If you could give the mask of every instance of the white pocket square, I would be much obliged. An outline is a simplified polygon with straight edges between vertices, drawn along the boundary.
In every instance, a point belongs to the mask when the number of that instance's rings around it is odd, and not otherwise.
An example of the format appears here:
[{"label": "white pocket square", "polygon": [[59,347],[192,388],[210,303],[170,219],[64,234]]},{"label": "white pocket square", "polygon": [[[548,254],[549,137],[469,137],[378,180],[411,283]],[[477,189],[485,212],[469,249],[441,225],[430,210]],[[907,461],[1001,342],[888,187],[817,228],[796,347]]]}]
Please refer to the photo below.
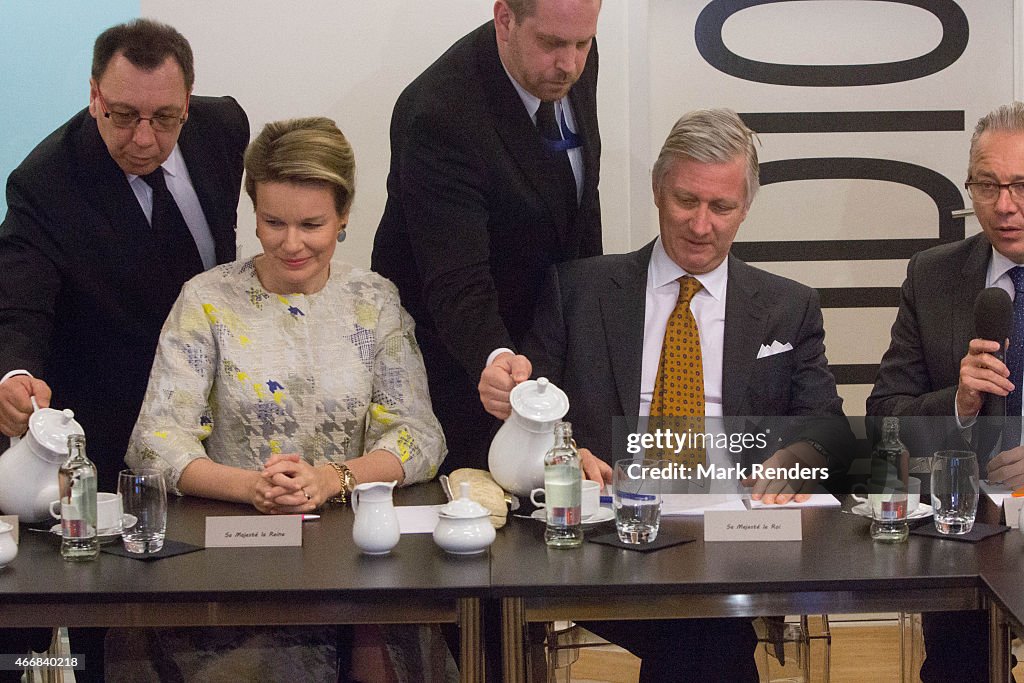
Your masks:
[{"label": "white pocket square", "polygon": [[757,359],[760,359],[781,353],[788,352],[793,350],[793,346],[788,342],[784,344],[775,339],[771,345],[764,345],[762,344],[757,355]]}]

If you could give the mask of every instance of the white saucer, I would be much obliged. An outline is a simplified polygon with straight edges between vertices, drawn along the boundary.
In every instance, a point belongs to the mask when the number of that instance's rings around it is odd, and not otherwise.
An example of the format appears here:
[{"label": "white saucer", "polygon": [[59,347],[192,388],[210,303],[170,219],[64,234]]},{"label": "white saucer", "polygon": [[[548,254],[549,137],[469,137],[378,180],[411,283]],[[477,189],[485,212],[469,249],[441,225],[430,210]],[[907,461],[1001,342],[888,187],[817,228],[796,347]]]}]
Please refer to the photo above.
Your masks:
[{"label": "white saucer", "polygon": [[[106,530],[101,530],[98,536],[100,544],[110,543],[121,536],[122,531],[113,532]],[[137,521],[137,517],[133,515],[125,513],[122,518],[122,529],[130,528],[135,525]],[[61,523],[53,525],[50,529],[50,532],[58,536],[62,535]]]},{"label": "white saucer", "polygon": [[[930,505],[924,504],[920,504],[914,512],[908,515],[908,520],[914,520],[923,519],[932,516],[934,511]],[[869,504],[865,502],[855,506],[850,510],[854,513],[863,517],[871,518],[871,512]]]},{"label": "white saucer", "polygon": [[[600,507],[596,513],[589,517],[582,520],[582,526],[587,527],[614,520],[615,516],[614,510],[604,507]],[[530,515],[534,519],[542,522],[546,522],[546,512],[544,508],[539,508]]]}]

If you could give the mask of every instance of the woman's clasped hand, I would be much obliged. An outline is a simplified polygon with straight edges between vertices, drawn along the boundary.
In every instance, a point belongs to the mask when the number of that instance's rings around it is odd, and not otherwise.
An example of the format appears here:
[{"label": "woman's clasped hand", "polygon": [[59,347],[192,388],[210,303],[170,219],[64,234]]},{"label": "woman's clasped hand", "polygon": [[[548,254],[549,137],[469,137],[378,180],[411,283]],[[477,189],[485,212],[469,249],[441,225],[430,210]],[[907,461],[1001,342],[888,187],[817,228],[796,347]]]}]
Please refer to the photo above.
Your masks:
[{"label": "woman's clasped hand", "polygon": [[303,460],[299,454],[274,454],[264,463],[264,467],[254,488],[252,503],[261,512],[269,514],[296,514],[309,512],[323,505],[334,493],[328,487],[336,478],[333,469],[313,466]]}]

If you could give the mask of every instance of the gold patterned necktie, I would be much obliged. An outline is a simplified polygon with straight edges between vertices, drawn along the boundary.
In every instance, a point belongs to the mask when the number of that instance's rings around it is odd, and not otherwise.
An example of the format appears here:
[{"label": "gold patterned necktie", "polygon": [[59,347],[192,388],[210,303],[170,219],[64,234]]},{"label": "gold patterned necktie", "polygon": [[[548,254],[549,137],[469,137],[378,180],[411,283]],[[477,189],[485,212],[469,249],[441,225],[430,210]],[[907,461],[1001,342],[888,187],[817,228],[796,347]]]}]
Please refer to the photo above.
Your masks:
[{"label": "gold patterned necktie", "polygon": [[[673,432],[704,433],[705,404],[702,359],[699,333],[695,319],[690,309],[690,304],[695,294],[702,289],[701,283],[691,276],[679,277],[679,294],[676,305],[668,320],[660,355],[658,371],[651,404],[650,417],[674,418],[659,426],[667,428],[671,426]],[[659,457],[669,457],[691,467],[705,461],[706,449],[701,448],[685,448],[675,455],[674,450],[662,453]]]}]

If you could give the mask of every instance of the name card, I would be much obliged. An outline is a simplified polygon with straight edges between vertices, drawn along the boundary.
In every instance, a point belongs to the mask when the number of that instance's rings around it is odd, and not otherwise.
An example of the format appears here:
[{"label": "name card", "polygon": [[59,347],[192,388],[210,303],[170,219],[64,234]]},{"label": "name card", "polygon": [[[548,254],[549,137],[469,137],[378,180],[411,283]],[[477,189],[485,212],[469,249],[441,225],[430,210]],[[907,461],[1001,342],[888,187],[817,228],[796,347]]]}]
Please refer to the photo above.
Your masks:
[{"label": "name card", "polygon": [[705,541],[802,541],[801,511],[797,509],[785,509],[787,510],[717,511],[705,511],[704,520]]},{"label": "name card", "polygon": [[1013,497],[1007,496],[1003,502],[1003,507],[1005,514],[1005,523],[1012,529],[1017,529],[1019,526],[1019,517],[1022,506],[1024,506],[1024,498],[1020,497]]},{"label": "name card", "polygon": [[207,548],[216,547],[257,547],[280,546],[302,546],[302,515],[261,515],[259,516],[211,516],[206,518],[206,529],[205,544]]}]

